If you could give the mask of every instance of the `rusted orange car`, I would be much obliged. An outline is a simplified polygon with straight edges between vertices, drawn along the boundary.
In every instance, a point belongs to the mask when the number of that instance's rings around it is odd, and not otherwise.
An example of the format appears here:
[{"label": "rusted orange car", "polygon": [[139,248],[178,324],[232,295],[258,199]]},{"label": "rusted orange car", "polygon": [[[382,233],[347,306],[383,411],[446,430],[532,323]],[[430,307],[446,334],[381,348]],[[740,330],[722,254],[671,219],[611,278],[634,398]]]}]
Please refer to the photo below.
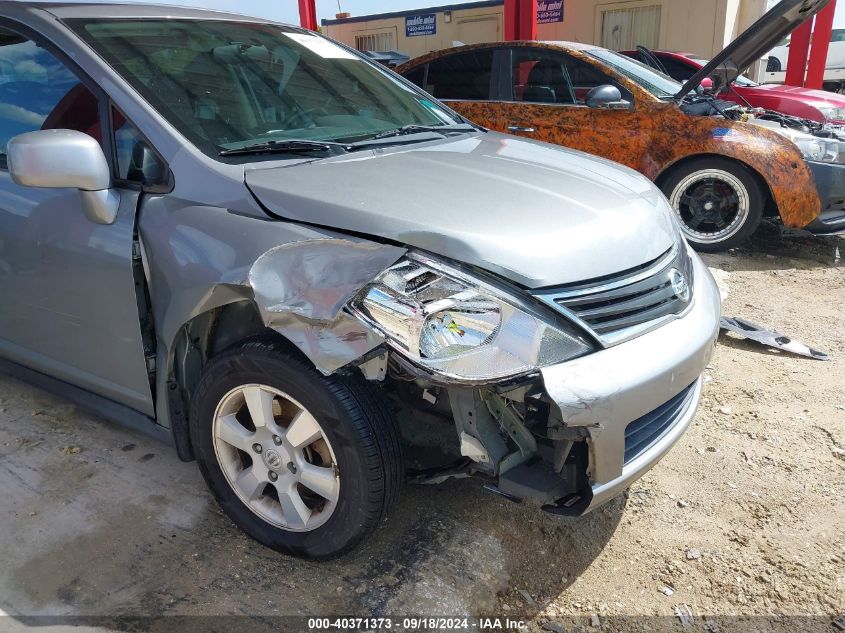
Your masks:
[{"label": "rusted orange car", "polygon": [[[683,86],[669,77],[616,52],[594,46],[559,42],[504,42],[458,47],[429,54],[397,68],[398,72],[470,120],[497,131],[529,137],[605,157],[639,171],[659,184],[674,208],[687,239],[700,251],[717,251],[737,246],[754,232],[764,216],[779,216],[785,225],[821,233],[845,232],[845,136],[829,126],[748,108],[718,98],[719,91],[768,50],[769,43],[783,37],[826,4],[828,0],[783,0]],[[713,93],[705,93],[698,87],[708,76],[714,84]]]}]

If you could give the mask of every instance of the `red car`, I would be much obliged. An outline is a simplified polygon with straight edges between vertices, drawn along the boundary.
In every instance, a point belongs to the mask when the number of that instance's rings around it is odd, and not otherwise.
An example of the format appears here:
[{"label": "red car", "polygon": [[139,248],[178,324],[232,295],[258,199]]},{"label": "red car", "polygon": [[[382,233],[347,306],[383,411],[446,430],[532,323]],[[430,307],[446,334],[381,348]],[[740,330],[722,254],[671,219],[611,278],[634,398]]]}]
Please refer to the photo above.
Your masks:
[{"label": "red car", "polygon": [[[830,92],[775,84],[760,85],[741,75],[720,97],[740,104],[772,110],[788,115],[819,122],[845,126],[845,96]],[[623,51],[622,53],[659,70],[684,84],[709,61],[695,54],[664,51],[649,51],[641,47],[636,51]]]}]

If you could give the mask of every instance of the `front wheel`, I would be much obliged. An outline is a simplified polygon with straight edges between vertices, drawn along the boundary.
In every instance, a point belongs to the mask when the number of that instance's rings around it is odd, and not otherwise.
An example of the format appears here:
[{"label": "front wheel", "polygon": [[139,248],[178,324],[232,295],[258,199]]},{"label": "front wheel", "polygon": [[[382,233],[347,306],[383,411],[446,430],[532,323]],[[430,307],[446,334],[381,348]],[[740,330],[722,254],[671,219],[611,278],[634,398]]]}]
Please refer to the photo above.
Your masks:
[{"label": "front wheel", "polygon": [[210,360],[191,401],[191,439],[202,474],[224,512],[248,535],[273,549],[310,558],[331,558],[351,550],[370,533],[395,501],[403,476],[398,429],[372,387],[360,378],[335,376],[325,377],[298,357],[278,350],[265,342],[251,341]]},{"label": "front wheel", "polygon": [[661,187],[677,217],[686,238],[696,250],[704,252],[719,252],[738,246],[750,237],[758,227],[763,217],[765,198],[761,187],[753,173],[742,165],[728,160],[716,158],[706,158],[692,161],[675,170],[666,178]]}]

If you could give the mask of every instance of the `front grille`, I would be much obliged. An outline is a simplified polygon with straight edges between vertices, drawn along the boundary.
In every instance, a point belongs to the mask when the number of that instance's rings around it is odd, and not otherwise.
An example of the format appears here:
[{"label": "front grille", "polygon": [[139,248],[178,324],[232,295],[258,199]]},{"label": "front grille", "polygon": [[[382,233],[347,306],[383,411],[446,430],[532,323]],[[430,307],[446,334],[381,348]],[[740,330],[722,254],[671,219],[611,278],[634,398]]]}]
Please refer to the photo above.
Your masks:
[{"label": "front grille", "polygon": [[653,445],[669,431],[683,413],[688,409],[694,393],[695,382],[676,396],[656,409],[632,422],[625,428],[624,464],[628,463]]},{"label": "front grille", "polygon": [[[657,321],[665,317],[682,313],[689,305],[693,285],[692,268],[684,246],[671,249],[655,260],[636,269],[625,271],[616,275],[543,292],[540,297],[565,311],[591,330],[606,344],[612,345],[642,333]],[[673,270],[680,272],[690,292],[686,297],[679,295],[677,287],[673,286],[672,278]]]}]

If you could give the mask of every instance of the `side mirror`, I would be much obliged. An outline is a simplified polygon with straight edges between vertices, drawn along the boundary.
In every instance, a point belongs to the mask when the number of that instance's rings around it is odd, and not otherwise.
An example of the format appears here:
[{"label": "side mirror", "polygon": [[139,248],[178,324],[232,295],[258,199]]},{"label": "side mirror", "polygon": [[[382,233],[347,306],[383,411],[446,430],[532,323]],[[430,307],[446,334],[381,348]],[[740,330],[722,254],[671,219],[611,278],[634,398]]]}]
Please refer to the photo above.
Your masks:
[{"label": "side mirror", "polygon": [[13,137],[7,144],[7,164],[12,180],[19,185],[29,187],[54,188],[74,188],[79,190],[84,212],[91,221],[102,224],[112,224],[116,219],[119,201],[119,195],[111,189],[111,176],[108,162],[98,142],[86,134],[71,130],[58,129],[34,131]]},{"label": "side mirror", "polygon": [[615,86],[607,84],[595,87],[586,95],[585,102],[588,107],[596,109],[627,109],[631,106],[630,102],[622,100],[621,91]]}]

